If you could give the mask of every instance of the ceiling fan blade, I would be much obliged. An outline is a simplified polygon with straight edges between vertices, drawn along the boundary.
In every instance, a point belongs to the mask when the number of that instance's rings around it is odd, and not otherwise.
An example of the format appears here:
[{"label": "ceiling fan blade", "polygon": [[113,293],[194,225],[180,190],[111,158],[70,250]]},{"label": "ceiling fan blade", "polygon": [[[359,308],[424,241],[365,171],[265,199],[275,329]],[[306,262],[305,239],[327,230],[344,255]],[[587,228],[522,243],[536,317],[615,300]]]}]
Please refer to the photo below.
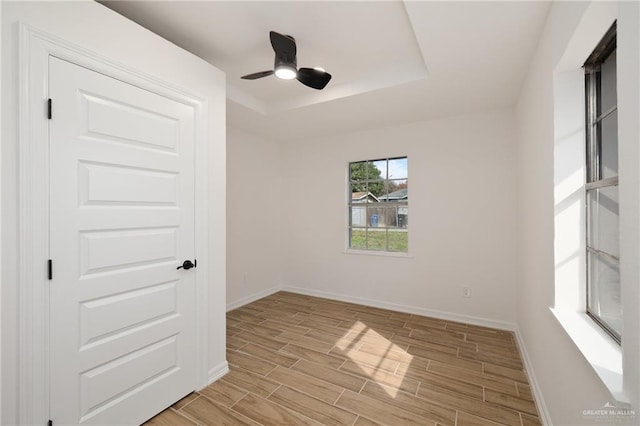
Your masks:
[{"label": "ceiling fan blade", "polygon": [[275,53],[277,58],[286,63],[296,63],[296,45],[295,41],[293,37],[287,35],[283,35],[274,31],[270,31],[270,40]]},{"label": "ceiling fan blade", "polygon": [[297,74],[297,80],[303,84],[307,86],[318,90],[322,90],[328,83],[331,79],[332,76],[329,73],[315,69],[309,68],[299,68]]},{"label": "ceiling fan blade", "polygon": [[275,73],[272,69],[267,71],[263,71],[250,74],[241,77],[242,79],[253,80],[269,76]]}]

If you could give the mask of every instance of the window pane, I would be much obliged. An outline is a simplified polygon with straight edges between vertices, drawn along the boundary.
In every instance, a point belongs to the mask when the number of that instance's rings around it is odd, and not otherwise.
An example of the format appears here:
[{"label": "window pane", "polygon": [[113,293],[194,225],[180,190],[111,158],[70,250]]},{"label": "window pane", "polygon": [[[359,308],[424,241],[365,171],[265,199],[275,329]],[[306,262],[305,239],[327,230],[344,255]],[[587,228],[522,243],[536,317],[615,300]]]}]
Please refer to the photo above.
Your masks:
[{"label": "window pane", "polygon": [[350,214],[350,225],[353,227],[366,227],[366,208],[363,206],[352,206]]},{"label": "window pane", "polygon": [[350,164],[350,175],[349,177],[350,181],[365,181],[367,177],[366,174],[366,162],[355,162]]},{"label": "window pane", "polygon": [[408,206],[402,206],[398,207],[398,228],[401,229],[405,229],[405,231],[408,227],[408,220],[409,210]]},{"label": "window pane", "polygon": [[396,207],[389,207],[385,209],[385,225],[389,228],[397,228],[398,218],[398,208]]},{"label": "window pane", "polygon": [[376,203],[377,201],[378,203],[380,197],[384,195],[384,181],[378,180],[380,181],[370,181],[368,184],[368,189],[371,194],[374,198]]},{"label": "window pane", "polygon": [[600,159],[601,179],[618,176],[618,148],[617,111],[614,111],[597,124],[597,132],[600,143]]},{"label": "window pane", "polygon": [[368,167],[369,176],[369,180],[383,180],[387,179],[387,160],[376,160],[369,163],[369,169]]},{"label": "window pane", "polygon": [[360,204],[370,202],[377,202],[377,200],[368,190],[368,184],[365,182],[360,183],[356,182],[351,184],[351,197],[350,204]]},{"label": "window pane", "polygon": [[620,292],[620,287],[619,266],[604,257],[589,253],[589,265],[590,283],[588,291],[588,295],[589,311],[598,317],[612,329],[621,335],[622,329],[622,310]]},{"label": "window pane", "polygon": [[389,228],[401,229],[406,229],[408,224],[408,207],[404,206],[397,206],[393,207],[388,207],[385,211],[384,217],[386,221],[386,226]]},{"label": "window pane", "polygon": [[607,111],[617,104],[616,75],[616,50],[614,50],[601,65],[600,72],[600,108],[599,115]]},{"label": "window pane", "polygon": [[367,213],[369,222],[368,225],[373,228],[385,227],[385,219],[386,221],[385,213],[385,209],[380,207],[372,206],[367,209]]},{"label": "window pane", "polygon": [[408,252],[408,233],[406,229],[388,229],[388,249],[391,251]]},{"label": "window pane", "polygon": [[366,229],[350,229],[350,242],[349,247],[355,249],[366,249]]},{"label": "window pane", "polygon": [[408,196],[407,185],[407,179],[403,180],[386,180],[384,183],[384,193],[378,198],[382,202],[398,202],[407,201]]},{"label": "window pane", "polygon": [[386,227],[396,227],[397,217],[397,208],[393,207],[389,208],[384,209],[382,217],[384,221],[383,224]]},{"label": "window pane", "polygon": [[598,250],[606,252],[617,257],[619,256],[619,217],[618,186],[613,186],[589,190],[588,195],[589,221],[589,233],[587,242],[589,246]]},{"label": "window pane", "polygon": [[367,233],[368,243],[368,249],[377,250],[386,250],[386,229],[382,228],[371,228],[367,230],[368,234]]},{"label": "window pane", "polygon": [[407,179],[408,175],[407,164],[407,157],[404,158],[390,159],[388,163],[388,179]]}]

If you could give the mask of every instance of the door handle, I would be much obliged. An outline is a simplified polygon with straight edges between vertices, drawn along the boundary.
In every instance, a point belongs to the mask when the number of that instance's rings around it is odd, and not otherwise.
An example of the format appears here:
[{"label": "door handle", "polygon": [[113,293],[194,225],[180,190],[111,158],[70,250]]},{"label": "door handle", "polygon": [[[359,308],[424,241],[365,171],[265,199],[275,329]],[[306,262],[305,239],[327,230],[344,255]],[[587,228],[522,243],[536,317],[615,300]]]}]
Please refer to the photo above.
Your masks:
[{"label": "door handle", "polygon": [[193,268],[197,266],[197,260],[193,260],[195,261],[193,262],[190,260],[185,260],[182,265],[177,267],[176,269],[180,269],[183,268],[186,270]]}]

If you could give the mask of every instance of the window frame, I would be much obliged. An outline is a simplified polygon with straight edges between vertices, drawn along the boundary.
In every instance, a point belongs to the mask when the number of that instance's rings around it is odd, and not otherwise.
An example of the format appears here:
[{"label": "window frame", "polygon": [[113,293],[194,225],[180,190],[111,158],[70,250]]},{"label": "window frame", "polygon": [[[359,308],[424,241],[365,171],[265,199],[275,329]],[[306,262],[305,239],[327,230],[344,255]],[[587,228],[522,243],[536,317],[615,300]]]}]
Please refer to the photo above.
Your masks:
[{"label": "window frame", "polygon": [[[619,173],[615,176],[603,177],[601,160],[603,149],[601,136],[596,128],[604,119],[617,112],[617,103],[605,111],[600,111],[599,99],[602,95],[601,91],[600,70],[601,66],[617,49],[616,24],[615,21],[584,63],[585,87],[585,137],[586,159],[585,206],[585,248],[586,252],[585,313],[591,319],[609,335],[617,344],[621,344],[622,336],[598,314],[592,310],[590,305],[592,284],[592,272],[591,257],[596,256],[616,265],[620,270],[620,257],[594,247],[590,244],[595,234],[592,227],[590,199],[599,189],[619,187]],[[616,137],[616,147],[618,142]]]},{"label": "window frame", "polygon": [[[366,202],[354,202],[352,194],[354,193],[352,184],[356,182],[368,184],[373,183],[382,183],[383,185],[391,181],[404,181],[405,185],[408,184],[408,156],[404,155],[383,158],[349,161],[347,165],[347,219],[346,251],[352,253],[378,255],[401,256],[407,256],[409,253],[409,238],[408,211],[409,207],[408,196],[406,200],[402,201],[389,201],[388,197],[385,201],[380,203],[376,208],[383,209],[391,209],[395,208],[397,217],[395,227],[390,227],[387,223],[383,226],[371,226],[369,223],[369,208],[373,205],[369,201],[369,194],[376,196],[369,191],[365,191]],[[360,163],[369,163],[373,164],[382,161],[386,162],[386,175],[382,176],[378,179],[369,179],[367,176],[364,180],[356,181],[352,180],[352,165]],[[396,229],[401,230],[406,233],[406,250],[395,250],[389,247],[389,233]],[[406,177],[402,178],[397,178],[389,175],[389,163],[394,160],[405,160],[407,167]],[[383,248],[377,247],[369,247],[369,228],[384,229],[385,236],[384,240],[385,244]],[[353,221],[353,207],[363,207],[365,212],[364,226],[354,226]],[[356,247],[352,246],[353,230],[365,230],[365,247]],[[397,213],[400,208],[405,208],[407,212],[403,227],[399,227],[401,213]],[[380,198],[387,196],[392,192],[385,192]]]}]

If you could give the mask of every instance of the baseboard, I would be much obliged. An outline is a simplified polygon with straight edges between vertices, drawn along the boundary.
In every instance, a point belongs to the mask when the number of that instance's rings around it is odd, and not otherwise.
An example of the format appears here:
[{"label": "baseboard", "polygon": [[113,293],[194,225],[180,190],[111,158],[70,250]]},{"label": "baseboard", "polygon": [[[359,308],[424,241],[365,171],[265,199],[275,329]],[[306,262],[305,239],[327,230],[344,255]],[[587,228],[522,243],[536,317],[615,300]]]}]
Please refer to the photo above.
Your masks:
[{"label": "baseboard", "polygon": [[281,286],[276,286],[271,288],[249,295],[233,302],[227,303],[226,308],[227,312],[268,296],[277,292],[281,290]]},{"label": "baseboard", "polygon": [[516,328],[515,333],[517,342],[528,378],[538,412],[540,420],[543,426],[551,426],[552,422],[538,382],[533,367],[533,365],[527,351],[526,346],[519,330]]},{"label": "baseboard", "polygon": [[229,372],[228,362],[226,360],[217,366],[213,368],[208,371],[208,376],[207,385],[209,385],[221,378]]},{"label": "baseboard", "polygon": [[469,324],[511,331],[515,331],[517,328],[515,323],[501,321],[435,310],[414,306],[396,304],[377,300],[315,290],[303,288],[285,286],[279,289],[279,290],[312,296],[359,304],[413,314]]}]

